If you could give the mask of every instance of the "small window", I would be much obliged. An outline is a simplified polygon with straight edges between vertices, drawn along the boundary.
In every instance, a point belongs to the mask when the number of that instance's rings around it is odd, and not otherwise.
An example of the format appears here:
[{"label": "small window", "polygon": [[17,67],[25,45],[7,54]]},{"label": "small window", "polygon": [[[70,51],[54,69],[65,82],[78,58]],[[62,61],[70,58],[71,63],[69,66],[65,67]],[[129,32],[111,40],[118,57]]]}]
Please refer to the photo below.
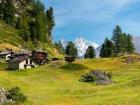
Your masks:
[{"label": "small window", "polygon": [[24,66],[25,70],[27,67],[25,64]]},{"label": "small window", "polygon": [[32,64],[32,60],[30,60],[30,64]]},{"label": "small window", "polygon": [[26,61],[26,64],[28,64],[28,58]]}]

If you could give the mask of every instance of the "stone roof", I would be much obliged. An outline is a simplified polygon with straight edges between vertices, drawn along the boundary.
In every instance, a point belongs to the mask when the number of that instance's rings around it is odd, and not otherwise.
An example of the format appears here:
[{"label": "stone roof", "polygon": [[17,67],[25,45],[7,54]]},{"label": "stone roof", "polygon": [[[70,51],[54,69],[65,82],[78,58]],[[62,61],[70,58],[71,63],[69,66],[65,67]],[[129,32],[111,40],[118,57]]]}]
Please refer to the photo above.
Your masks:
[{"label": "stone roof", "polygon": [[9,61],[9,63],[19,63],[29,58],[28,56],[18,56],[20,57],[16,57]]}]

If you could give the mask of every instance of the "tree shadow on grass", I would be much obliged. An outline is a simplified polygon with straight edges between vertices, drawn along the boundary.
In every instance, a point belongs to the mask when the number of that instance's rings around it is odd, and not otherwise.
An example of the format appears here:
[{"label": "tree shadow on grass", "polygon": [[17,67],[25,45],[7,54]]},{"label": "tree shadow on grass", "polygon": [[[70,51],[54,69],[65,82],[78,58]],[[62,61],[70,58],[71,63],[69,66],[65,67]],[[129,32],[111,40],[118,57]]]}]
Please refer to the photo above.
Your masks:
[{"label": "tree shadow on grass", "polygon": [[73,69],[73,71],[76,70],[84,70],[89,68],[81,64],[70,63],[72,64],[67,64],[60,67],[60,69],[72,71]]}]

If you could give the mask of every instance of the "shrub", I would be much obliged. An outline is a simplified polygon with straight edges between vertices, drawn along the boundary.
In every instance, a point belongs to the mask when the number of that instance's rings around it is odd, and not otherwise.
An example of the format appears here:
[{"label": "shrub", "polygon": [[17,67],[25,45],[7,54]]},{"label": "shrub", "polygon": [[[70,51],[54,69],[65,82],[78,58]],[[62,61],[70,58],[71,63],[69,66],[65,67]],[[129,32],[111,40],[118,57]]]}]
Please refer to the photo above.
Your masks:
[{"label": "shrub", "polygon": [[85,82],[94,82],[95,80],[95,78],[91,75],[89,73],[87,74],[82,75],[80,81]]},{"label": "shrub", "polygon": [[15,87],[13,88],[9,90],[8,89],[8,94],[5,96],[9,99],[11,99],[16,102],[24,102],[28,99],[27,98],[22,92],[21,94],[19,87]]}]

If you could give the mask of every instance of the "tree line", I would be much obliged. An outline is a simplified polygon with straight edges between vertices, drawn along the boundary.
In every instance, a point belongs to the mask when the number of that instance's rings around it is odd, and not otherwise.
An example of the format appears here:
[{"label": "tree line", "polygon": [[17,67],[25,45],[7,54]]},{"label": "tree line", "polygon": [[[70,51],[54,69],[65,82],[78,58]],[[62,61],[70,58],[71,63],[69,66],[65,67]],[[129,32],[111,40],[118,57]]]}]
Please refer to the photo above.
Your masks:
[{"label": "tree line", "polygon": [[53,12],[54,12],[52,7],[51,7],[46,10],[44,5],[43,4],[40,0],[1,0],[0,5],[0,19],[4,20],[6,23],[14,27],[19,30],[19,34],[25,41],[29,41],[29,40],[33,41],[50,42],[52,39],[52,31],[55,25],[54,16]]},{"label": "tree line", "polygon": [[[102,58],[107,57],[112,57],[120,55],[118,54],[130,53],[134,53],[135,50],[132,37],[131,35],[126,33],[122,32],[122,28],[121,30],[120,26],[117,25],[113,31],[112,39],[110,41],[107,37],[101,47],[100,53],[100,57]],[[58,48],[62,50],[60,51],[63,51],[66,55],[73,56],[76,58],[78,57],[78,53],[76,47],[72,41],[70,41],[67,45],[65,49],[63,47],[61,42],[60,42],[56,45],[60,47]],[[95,50],[93,46],[89,46],[87,49],[85,55],[84,53],[84,58],[95,58],[96,56]]]},{"label": "tree line", "polygon": [[126,53],[134,53],[135,50],[132,37],[131,35],[124,32],[123,33],[121,27],[117,25],[113,31],[113,35],[111,40],[110,41],[107,37],[105,40],[102,46],[100,54],[101,57],[109,57],[118,56],[119,54]]}]

